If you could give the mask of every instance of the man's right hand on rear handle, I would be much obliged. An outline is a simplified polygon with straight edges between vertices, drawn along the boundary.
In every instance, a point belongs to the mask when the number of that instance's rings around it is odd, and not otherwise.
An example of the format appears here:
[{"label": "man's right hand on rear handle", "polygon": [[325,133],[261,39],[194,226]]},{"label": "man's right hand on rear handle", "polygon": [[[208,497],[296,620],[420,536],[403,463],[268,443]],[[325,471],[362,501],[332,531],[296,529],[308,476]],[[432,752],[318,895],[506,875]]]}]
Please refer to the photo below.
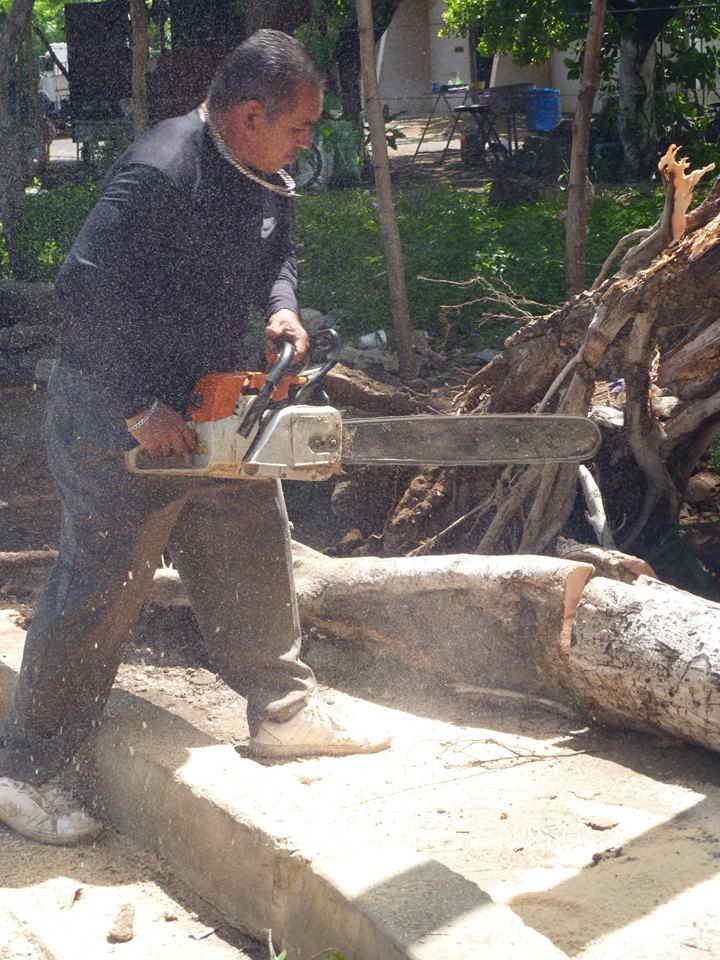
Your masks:
[{"label": "man's right hand on rear handle", "polygon": [[196,437],[190,426],[178,412],[166,404],[159,402],[149,408],[126,420],[129,432],[151,457],[166,457],[194,452],[196,445]]}]

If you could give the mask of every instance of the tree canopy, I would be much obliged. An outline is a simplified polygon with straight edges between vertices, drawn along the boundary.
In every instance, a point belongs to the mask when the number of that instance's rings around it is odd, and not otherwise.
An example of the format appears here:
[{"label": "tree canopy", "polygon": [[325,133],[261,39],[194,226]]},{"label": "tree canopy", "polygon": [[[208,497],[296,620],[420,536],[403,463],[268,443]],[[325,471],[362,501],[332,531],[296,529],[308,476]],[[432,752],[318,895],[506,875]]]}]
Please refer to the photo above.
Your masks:
[{"label": "tree canopy", "polygon": [[[50,41],[54,42],[62,40],[64,36],[64,0],[34,0],[32,16],[35,23],[39,25]],[[10,10],[12,0],[0,0],[0,24]]]},{"label": "tree canopy", "polygon": [[[586,0],[455,0],[447,0],[445,23],[449,33],[467,34],[472,28],[476,31],[480,51],[486,54],[503,53],[513,54],[519,63],[532,64],[547,59],[554,50],[563,50],[584,39],[587,33],[590,5]],[[720,9],[717,5],[700,3],[690,0],[608,0],[608,43],[616,48],[619,36],[630,36],[646,42],[653,42],[665,31],[665,39],[676,49],[681,38],[686,49],[690,40],[720,40]],[[717,55],[710,51],[703,55],[717,61]]]},{"label": "tree canopy", "polygon": [[[618,125],[627,167],[631,173],[645,175],[656,168],[658,142],[655,113],[655,92],[672,90],[682,108],[700,99],[698,91],[714,90],[720,65],[720,50],[711,42],[720,39],[720,6],[690,0],[609,0],[606,33],[603,55],[605,93],[613,92],[619,100]],[[447,32],[465,35],[473,30],[478,39],[478,50],[487,55],[498,53],[512,54],[519,63],[530,64],[545,61],[554,50],[569,51],[567,62],[572,75],[579,75],[583,41],[587,32],[590,4],[583,0],[448,0],[445,22]]]}]

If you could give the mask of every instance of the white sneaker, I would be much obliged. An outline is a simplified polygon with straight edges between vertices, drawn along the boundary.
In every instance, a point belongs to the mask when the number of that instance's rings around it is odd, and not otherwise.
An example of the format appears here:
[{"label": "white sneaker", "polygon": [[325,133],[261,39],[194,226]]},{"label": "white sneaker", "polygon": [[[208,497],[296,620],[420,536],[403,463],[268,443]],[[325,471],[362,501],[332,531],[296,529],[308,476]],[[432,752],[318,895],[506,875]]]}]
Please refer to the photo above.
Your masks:
[{"label": "white sneaker", "polygon": [[257,756],[281,758],[295,758],[319,755],[344,755],[379,752],[390,746],[391,735],[353,731],[341,723],[332,713],[329,707],[321,701],[313,700],[287,721],[279,723],[266,720],[262,722],[257,732],[249,742],[249,751]]},{"label": "white sneaker", "polygon": [[0,821],[27,838],[43,843],[57,845],[74,845],[89,842],[96,838],[103,829],[102,825],[81,808],[60,785],[57,780],[51,780],[41,785],[34,785],[5,777],[0,777]]}]

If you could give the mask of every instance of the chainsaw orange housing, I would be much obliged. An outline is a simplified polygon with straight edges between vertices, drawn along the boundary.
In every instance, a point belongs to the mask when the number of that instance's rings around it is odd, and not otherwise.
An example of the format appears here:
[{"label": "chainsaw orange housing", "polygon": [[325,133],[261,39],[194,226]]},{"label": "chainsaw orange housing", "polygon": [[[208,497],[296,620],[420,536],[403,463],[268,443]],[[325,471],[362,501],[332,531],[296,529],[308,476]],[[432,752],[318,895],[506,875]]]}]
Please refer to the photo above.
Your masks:
[{"label": "chainsaw orange housing", "polygon": [[[234,413],[243,394],[255,394],[265,385],[267,378],[265,373],[253,371],[243,371],[232,373],[213,373],[204,375],[194,387],[188,402],[187,415],[193,422],[207,422],[222,419]],[[306,384],[308,378],[304,376],[286,375],[276,387],[270,400],[280,402],[287,399],[291,387]]]}]

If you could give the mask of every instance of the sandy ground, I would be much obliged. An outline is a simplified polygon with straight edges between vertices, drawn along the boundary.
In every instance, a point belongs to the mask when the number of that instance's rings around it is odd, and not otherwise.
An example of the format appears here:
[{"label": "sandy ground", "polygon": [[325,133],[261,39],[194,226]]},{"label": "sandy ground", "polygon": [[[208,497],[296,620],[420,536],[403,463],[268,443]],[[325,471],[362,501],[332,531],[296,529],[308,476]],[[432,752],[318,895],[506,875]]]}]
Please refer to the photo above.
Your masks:
[{"label": "sandy ground", "polygon": [[[715,754],[640,734],[599,728],[564,709],[554,709],[525,698],[495,697],[454,689],[434,678],[312,632],[305,639],[306,656],[322,680],[321,695],[343,710],[356,710],[394,731],[393,749],[378,755],[273,764],[273,800],[279,804],[302,788],[302,799],[294,814],[321,823],[328,817],[341,836],[345,831],[381,851],[384,845],[411,847],[474,882],[569,955],[584,960],[614,960],[627,954],[641,960],[720,956],[720,771]],[[154,857],[111,831],[86,852],[41,848],[0,829],[0,930],[12,930],[0,959],[47,957],[36,945],[51,949],[53,957],[85,960],[122,950],[127,957],[199,957],[197,937],[211,928],[202,956],[264,958],[263,945],[244,943],[213,911],[182,888]],[[147,619],[118,677],[119,686],[176,712],[245,756],[244,701],[196,661],[192,621],[188,614],[162,612]],[[136,906],[135,938],[130,945],[112,945],[106,938],[119,907],[129,902]]]},{"label": "sandy ground", "polygon": [[[118,953],[125,960],[147,960],[151,957],[181,960],[259,960],[267,957],[266,949],[229,926],[214,910],[171,876],[151,852],[141,850],[129,840],[109,830],[95,846],[79,849],[47,848],[27,841],[0,827],[0,960],[95,960]],[[122,908],[129,904],[133,909],[132,940],[113,943],[111,933]]]},{"label": "sandy ground", "polygon": [[[380,848],[388,842],[413,847],[474,882],[571,956],[589,960],[616,960],[623,955],[658,960],[720,955],[720,922],[716,907],[720,891],[720,772],[715,754],[635,733],[605,730],[527,699],[490,698],[452,689],[434,679],[330,639],[310,635],[305,641],[306,656],[326,685],[322,694],[348,710],[361,701],[365,712],[394,731],[393,750],[373,757],[325,758],[275,766],[278,803],[285,787],[299,782],[307,788],[307,816],[326,810],[351,833]],[[122,685],[145,684],[144,696],[171,707],[243,752],[244,732],[237,721],[244,704],[215,677],[200,668],[174,667],[155,680],[155,668],[147,662],[144,668],[126,667]]]}]

